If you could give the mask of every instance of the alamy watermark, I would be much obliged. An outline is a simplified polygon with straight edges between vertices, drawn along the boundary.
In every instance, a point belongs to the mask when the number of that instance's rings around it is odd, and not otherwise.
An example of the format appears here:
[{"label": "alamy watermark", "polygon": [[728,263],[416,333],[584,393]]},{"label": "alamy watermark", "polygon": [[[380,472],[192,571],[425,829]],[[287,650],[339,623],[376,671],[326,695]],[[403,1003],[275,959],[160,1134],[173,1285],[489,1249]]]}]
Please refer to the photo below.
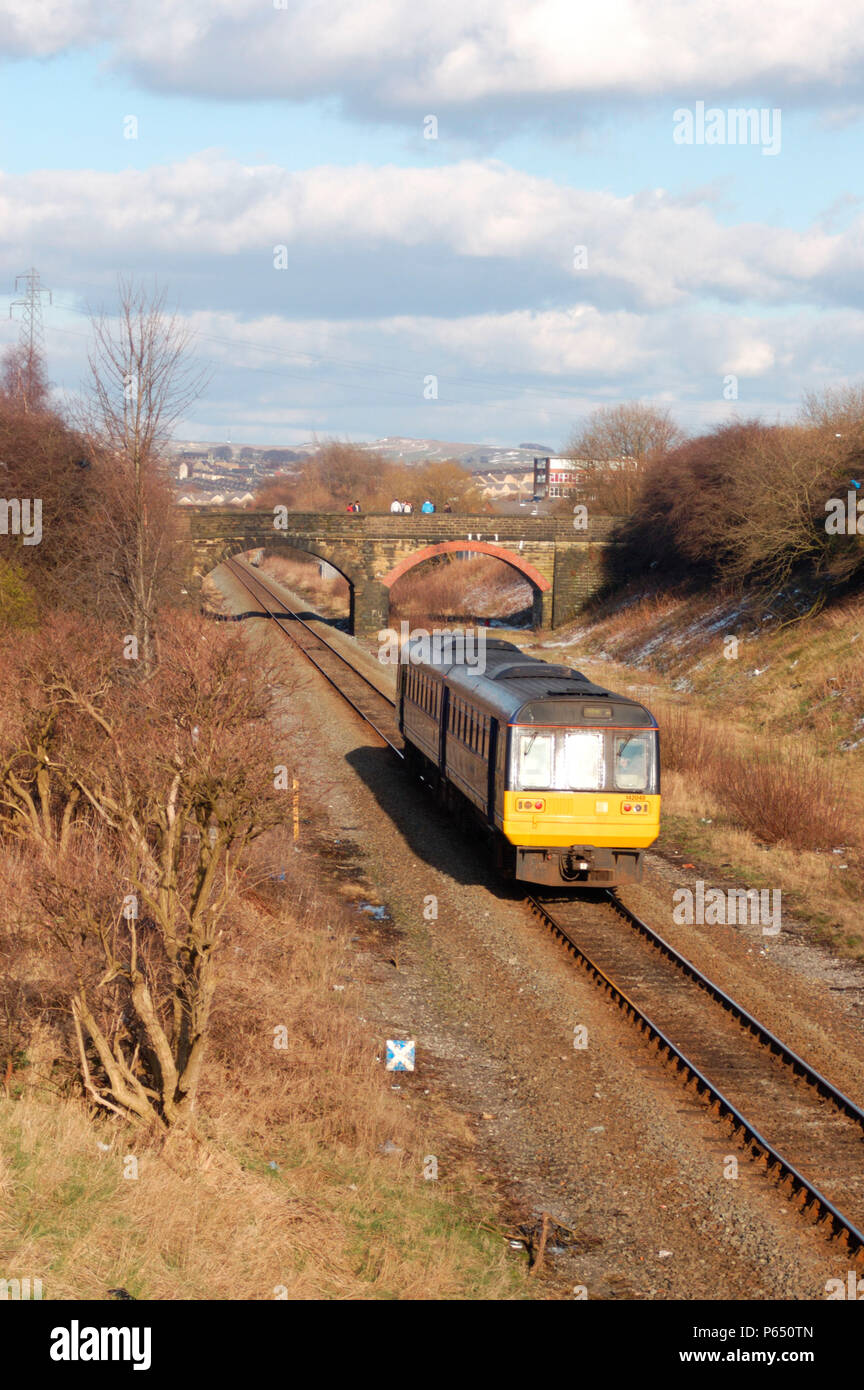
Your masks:
[{"label": "alamy watermark", "polygon": [[31,1278],[27,1276],[22,1278],[0,1278],[0,1301],[27,1301],[32,1300],[41,1301],[43,1297],[43,1287],[41,1277]]},{"label": "alamy watermark", "polygon": [[468,628],[464,630],[411,628],[410,624],[403,620],[397,633],[395,627],[379,631],[377,635],[379,643],[378,660],[383,664],[464,664],[472,667],[481,675],[486,670],[486,628]]},{"label": "alamy watermark", "polygon": [[0,535],[20,535],[25,546],[39,545],[42,539],[42,500],[25,498],[19,499],[0,499]]},{"label": "alamy watermark", "polygon": [[680,925],[760,925],[764,936],[774,936],[780,934],[782,918],[782,893],[780,889],[706,888],[704,881],[698,880],[694,888],[678,888],[673,893],[673,921]]},{"label": "alamy watermark", "polygon": [[832,535],[844,534],[853,535],[864,535],[864,496],[860,496],[860,491],[849,490],[845,500],[841,498],[832,498],[825,502],[826,517],[825,522],[825,533]]},{"label": "alamy watermark", "polygon": [[761,146],[762,155],[778,155],[781,150],[781,108],[706,108],[705,101],[697,101],[694,108],[677,108],[673,114],[673,141],[682,145],[744,145]]}]

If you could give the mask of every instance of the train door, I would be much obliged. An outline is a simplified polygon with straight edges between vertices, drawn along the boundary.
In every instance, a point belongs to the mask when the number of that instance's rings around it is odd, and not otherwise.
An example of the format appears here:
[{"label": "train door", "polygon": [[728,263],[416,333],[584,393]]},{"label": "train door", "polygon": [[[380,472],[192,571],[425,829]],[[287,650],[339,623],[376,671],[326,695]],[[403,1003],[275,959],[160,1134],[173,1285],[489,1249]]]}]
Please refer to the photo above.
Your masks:
[{"label": "train door", "polygon": [[487,821],[490,826],[494,826],[497,746],[500,725],[496,719],[490,718],[487,771],[488,782],[487,793]]},{"label": "train door", "polygon": [[437,684],[439,700],[438,719],[438,734],[439,738],[438,755],[438,767],[440,775],[444,777],[446,749],[446,735],[449,712],[450,692],[445,682],[441,679]]}]

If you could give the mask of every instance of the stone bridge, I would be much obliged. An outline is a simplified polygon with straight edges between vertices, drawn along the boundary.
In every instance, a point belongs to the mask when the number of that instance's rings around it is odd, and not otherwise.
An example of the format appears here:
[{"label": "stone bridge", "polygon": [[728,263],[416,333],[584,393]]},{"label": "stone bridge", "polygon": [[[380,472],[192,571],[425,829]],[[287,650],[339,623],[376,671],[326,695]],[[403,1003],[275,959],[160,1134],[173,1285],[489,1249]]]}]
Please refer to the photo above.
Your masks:
[{"label": "stone bridge", "polygon": [[310,513],[239,510],[186,506],[178,509],[192,559],[189,587],[196,588],[204,576],[229,557],[260,547],[270,551],[286,546],[329,562],[349,581],[351,599],[351,631],[370,634],[388,626],[390,588],[414,565],[449,552],[474,552],[492,555],[513,567],[530,583],[533,596],[533,618],[535,626],[555,627],[572,619],[602,583],[602,561],[616,517],[597,517],[583,530],[576,530],[570,517],[493,516]]}]

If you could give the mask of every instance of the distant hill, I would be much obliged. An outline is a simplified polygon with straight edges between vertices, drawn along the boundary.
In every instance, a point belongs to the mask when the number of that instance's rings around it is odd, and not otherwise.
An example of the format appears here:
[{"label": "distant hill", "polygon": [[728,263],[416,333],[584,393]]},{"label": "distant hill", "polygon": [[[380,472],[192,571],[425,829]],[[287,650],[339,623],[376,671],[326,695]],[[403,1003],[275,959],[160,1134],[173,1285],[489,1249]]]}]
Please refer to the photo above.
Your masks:
[{"label": "distant hill", "polygon": [[[468,442],[391,436],[368,442],[350,441],[358,448],[409,464],[419,465],[437,460],[456,459],[472,471],[531,467],[534,457],[554,454],[555,450],[544,445],[524,443],[516,447],[499,446]],[[260,472],[262,465],[279,466],[299,462],[315,452],[324,441],[310,441],[291,445],[270,444],[255,446],[238,443],[232,446],[233,457],[252,464]],[[192,441],[175,441],[175,456],[191,451],[216,451],[212,443]]]}]

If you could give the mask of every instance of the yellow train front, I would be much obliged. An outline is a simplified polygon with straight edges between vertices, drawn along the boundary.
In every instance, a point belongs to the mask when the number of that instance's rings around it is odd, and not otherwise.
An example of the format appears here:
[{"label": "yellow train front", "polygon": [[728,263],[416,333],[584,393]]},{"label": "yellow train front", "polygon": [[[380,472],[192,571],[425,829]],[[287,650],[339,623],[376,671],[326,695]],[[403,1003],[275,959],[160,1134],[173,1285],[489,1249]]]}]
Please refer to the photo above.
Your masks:
[{"label": "yellow train front", "polygon": [[398,682],[398,710],[407,763],[433,785],[441,802],[459,816],[468,816],[486,832],[501,872],[531,883],[560,886],[607,886],[640,880],[644,850],[658,837],[660,804],[658,726],[652,714],[638,702],[595,685],[577,671],[523,655],[514,644],[480,635],[446,634],[416,637],[403,649]]}]

